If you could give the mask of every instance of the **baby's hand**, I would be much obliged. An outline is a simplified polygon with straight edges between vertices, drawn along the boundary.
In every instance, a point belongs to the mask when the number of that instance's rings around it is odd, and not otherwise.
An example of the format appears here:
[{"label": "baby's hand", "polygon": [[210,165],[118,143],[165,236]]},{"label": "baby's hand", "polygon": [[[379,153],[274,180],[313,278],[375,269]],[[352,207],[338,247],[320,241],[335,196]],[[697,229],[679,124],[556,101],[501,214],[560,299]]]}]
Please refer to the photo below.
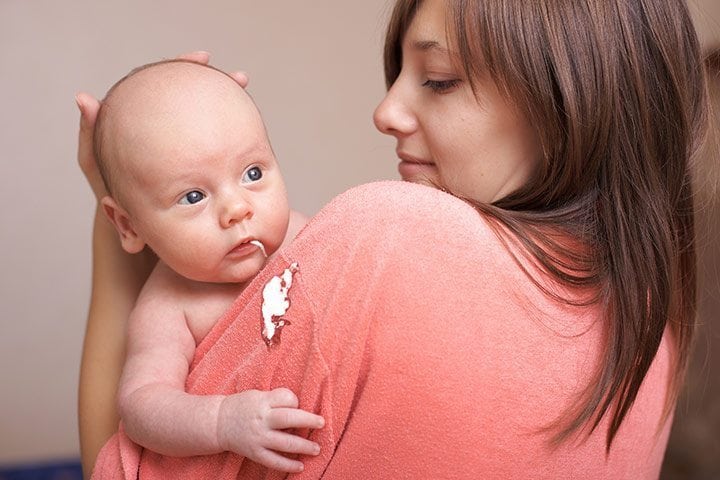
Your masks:
[{"label": "baby's hand", "polygon": [[272,469],[287,472],[299,472],[303,470],[303,463],[286,457],[276,452],[293,454],[316,455],[320,452],[319,444],[281,430],[292,428],[302,428],[315,429],[324,427],[324,419],[317,415],[298,409],[298,400],[294,393],[283,387],[268,392],[264,391],[251,390],[227,396],[221,405],[218,420],[218,440],[222,449],[234,452]]}]

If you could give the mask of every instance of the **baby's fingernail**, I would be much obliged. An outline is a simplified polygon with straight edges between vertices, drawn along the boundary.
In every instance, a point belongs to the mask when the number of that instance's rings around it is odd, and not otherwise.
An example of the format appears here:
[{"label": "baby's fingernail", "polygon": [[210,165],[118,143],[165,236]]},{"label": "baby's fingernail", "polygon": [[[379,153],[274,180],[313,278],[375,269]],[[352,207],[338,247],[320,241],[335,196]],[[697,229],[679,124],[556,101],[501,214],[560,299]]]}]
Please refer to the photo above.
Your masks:
[{"label": "baby's fingernail", "polygon": [[320,447],[319,445],[315,445],[314,450],[314,455],[318,455],[320,452]]},{"label": "baby's fingernail", "polygon": [[79,94],[76,94],[75,97],[75,101],[77,106],[81,113],[83,112],[83,105],[80,99]]}]

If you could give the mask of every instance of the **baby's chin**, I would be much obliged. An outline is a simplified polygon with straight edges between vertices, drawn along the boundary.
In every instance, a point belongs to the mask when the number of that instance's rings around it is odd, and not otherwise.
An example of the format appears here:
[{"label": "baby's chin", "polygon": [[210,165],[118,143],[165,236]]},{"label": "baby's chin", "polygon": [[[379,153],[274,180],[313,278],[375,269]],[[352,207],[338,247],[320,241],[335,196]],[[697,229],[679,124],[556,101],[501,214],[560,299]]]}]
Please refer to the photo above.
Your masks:
[{"label": "baby's chin", "polygon": [[247,259],[235,265],[226,266],[218,271],[210,272],[186,272],[185,277],[193,282],[209,284],[223,284],[244,285],[250,282],[262,269],[266,263],[266,259],[263,255],[262,258],[254,259]]},{"label": "baby's chin", "polygon": [[251,282],[260,272],[266,263],[264,259],[262,263],[256,267],[249,269],[243,268],[243,272],[239,273],[232,272],[225,275],[218,275],[212,283],[245,285]]}]

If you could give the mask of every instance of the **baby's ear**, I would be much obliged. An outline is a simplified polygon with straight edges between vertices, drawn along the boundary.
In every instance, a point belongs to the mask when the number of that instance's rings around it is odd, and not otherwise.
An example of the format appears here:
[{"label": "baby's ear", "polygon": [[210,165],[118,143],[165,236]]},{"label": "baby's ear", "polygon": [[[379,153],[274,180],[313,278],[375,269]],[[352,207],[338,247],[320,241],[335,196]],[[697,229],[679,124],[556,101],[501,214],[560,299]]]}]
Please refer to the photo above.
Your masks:
[{"label": "baby's ear", "polygon": [[121,207],[111,196],[106,196],[100,200],[105,214],[118,232],[123,249],[127,252],[132,254],[141,252],[145,245],[144,241],[135,230],[130,217],[126,210]]}]

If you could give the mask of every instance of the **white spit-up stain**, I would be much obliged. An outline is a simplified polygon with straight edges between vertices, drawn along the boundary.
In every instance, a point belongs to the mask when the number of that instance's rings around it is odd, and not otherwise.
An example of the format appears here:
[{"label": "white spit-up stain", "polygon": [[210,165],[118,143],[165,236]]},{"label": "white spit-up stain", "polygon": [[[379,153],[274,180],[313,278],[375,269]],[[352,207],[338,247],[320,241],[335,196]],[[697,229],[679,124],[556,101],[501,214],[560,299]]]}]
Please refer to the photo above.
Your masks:
[{"label": "white spit-up stain", "polygon": [[281,275],[272,277],[266,284],[263,289],[262,315],[263,319],[262,337],[268,347],[279,343],[280,339],[280,333],[283,327],[290,324],[290,322],[280,317],[286,313],[290,306],[290,302],[288,296],[288,292],[292,285],[293,275],[298,269],[297,263],[292,263]]},{"label": "white spit-up stain", "polygon": [[253,240],[248,243],[255,245],[260,248],[260,249],[265,257],[267,258],[267,254],[264,245],[258,240]]}]

